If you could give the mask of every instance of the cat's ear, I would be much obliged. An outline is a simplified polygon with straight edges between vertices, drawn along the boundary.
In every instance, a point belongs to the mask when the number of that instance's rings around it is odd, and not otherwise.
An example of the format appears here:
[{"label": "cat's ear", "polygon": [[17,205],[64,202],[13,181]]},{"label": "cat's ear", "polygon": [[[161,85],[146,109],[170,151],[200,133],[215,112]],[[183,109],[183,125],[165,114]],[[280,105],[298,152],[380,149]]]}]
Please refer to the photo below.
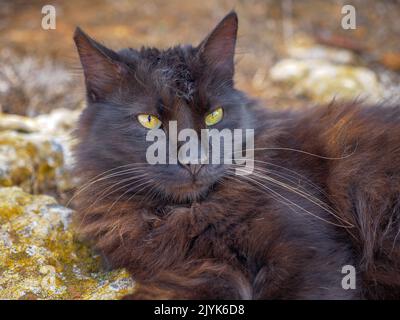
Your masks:
[{"label": "cat's ear", "polygon": [[212,72],[215,72],[227,79],[232,79],[234,74],[234,57],[237,34],[238,26],[238,18],[236,12],[232,11],[222,19],[214,29],[199,46],[199,50],[200,56],[208,68],[210,68]]},{"label": "cat's ear", "polygon": [[124,65],[119,60],[118,54],[97,42],[84,33],[79,27],[77,27],[74,34],[74,40],[77,48],[84,73],[88,98],[90,101],[95,102],[106,98],[118,85],[124,73]]}]

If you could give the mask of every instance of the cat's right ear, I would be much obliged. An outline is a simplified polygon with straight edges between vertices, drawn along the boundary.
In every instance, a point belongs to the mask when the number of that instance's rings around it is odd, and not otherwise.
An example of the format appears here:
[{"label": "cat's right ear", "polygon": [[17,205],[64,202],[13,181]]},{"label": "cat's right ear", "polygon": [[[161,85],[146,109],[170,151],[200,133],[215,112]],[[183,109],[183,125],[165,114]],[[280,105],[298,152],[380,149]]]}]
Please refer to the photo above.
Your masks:
[{"label": "cat's right ear", "polygon": [[119,84],[124,72],[124,66],[119,60],[118,54],[102,45],[91,38],[78,27],[77,27],[73,37],[78,51],[84,74],[88,98],[92,102],[96,102],[105,99]]}]

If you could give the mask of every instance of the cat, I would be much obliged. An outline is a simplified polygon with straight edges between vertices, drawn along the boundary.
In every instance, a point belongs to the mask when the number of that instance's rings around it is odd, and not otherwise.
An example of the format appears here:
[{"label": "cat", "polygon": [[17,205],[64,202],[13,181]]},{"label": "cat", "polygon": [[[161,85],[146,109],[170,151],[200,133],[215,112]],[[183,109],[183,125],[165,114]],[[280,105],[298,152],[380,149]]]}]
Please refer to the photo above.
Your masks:
[{"label": "cat", "polygon": [[[82,113],[77,130],[76,173],[83,183],[75,195],[77,202],[75,220],[80,232],[108,261],[113,268],[126,268],[138,285],[126,299],[400,299],[400,106],[365,106],[358,102],[338,103],[296,111],[271,111],[234,87],[234,56],[238,25],[237,14],[232,10],[198,46],[184,45],[162,50],[153,48],[110,50],[94,40],[77,27],[74,38],[84,73],[88,105]],[[149,165],[145,155],[150,142],[146,141],[147,127],[167,130],[169,121],[177,121],[178,129],[189,128],[198,131],[207,127],[205,118],[217,110],[224,114],[213,127],[220,129],[255,129],[254,171],[248,175],[233,174],[237,164],[206,164],[186,163]],[[346,273],[341,273],[346,266],[356,270],[350,289],[343,284]]]}]

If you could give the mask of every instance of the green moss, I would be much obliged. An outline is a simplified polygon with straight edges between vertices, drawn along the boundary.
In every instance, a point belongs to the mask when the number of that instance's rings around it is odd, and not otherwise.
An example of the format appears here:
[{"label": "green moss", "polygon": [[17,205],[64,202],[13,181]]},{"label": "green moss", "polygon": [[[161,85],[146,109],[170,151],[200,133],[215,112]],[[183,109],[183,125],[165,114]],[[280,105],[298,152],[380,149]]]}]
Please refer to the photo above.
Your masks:
[{"label": "green moss", "polygon": [[0,299],[115,299],[131,292],[133,285],[129,276],[124,270],[118,270],[108,273],[100,271],[100,263],[99,258],[93,255],[88,247],[76,240],[73,227],[68,223],[72,210],[58,205],[53,198],[46,196],[33,196],[24,192],[19,188],[0,188]]}]

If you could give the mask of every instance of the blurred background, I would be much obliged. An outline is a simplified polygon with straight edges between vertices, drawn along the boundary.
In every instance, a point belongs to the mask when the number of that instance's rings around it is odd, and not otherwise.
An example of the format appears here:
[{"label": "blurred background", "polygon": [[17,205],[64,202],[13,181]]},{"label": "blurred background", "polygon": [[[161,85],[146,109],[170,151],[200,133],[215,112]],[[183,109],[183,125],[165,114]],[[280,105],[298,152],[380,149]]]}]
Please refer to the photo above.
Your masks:
[{"label": "blurred background", "polygon": [[[262,105],[274,109],[314,107],[332,101],[362,99],[367,103],[400,103],[400,0],[303,0],[190,1],[176,0],[93,0],[89,1],[69,0],[59,1],[43,0],[0,0],[0,299],[116,299],[133,290],[135,285],[124,270],[105,272],[102,268],[97,255],[77,240],[71,220],[74,204],[72,195],[80,184],[72,174],[73,160],[71,149],[76,141],[72,134],[81,111],[84,107],[84,83],[78,58],[72,39],[75,27],[79,26],[95,39],[114,49],[129,47],[153,46],[164,48],[181,43],[198,44],[230,10],[235,9],[239,17],[239,34],[236,59],[237,65],[235,78],[237,87],[260,101]],[[56,29],[42,29],[42,7],[51,4],[56,8]],[[352,5],[355,10],[355,29],[344,29],[341,22],[349,12],[342,13],[343,5]]]},{"label": "blurred background", "polygon": [[[239,39],[237,51],[237,86],[254,96],[268,102],[270,107],[281,107],[302,105],[309,100],[324,101],[337,91],[345,96],[357,95],[364,90],[374,96],[387,98],[396,93],[394,86],[399,83],[400,57],[400,0],[355,0],[351,1],[333,0],[323,1],[317,0],[295,1],[290,0],[202,1],[161,0],[139,1],[132,0],[50,1],[33,0],[29,1],[13,0],[0,0],[0,104],[3,112],[33,116],[62,107],[75,109],[79,105],[83,95],[77,56],[72,40],[73,29],[79,25],[94,38],[114,49],[126,47],[154,46],[163,48],[180,43],[190,43],[197,44],[226,13],[233,8],[239,13]],[[293,78],[276,75],[271,77],[270,70],[277,62],[288,57],[297,59],[312,58],[348,65],[348,73],[352,73],[351,66],[362,66],[372,71],[384,87],[381,93],[370,73],[360,74],[372,83],[350,85],[350,94],[341,86],[340,79],[322,92],[314,92],[309,88],[301,88]],[[41,9],[46,3],[56,7],[56,30],[43,30],[41,26]],[[356,29],[344,30],[341,25],[342,14],[341,10],[344,4],[352,4],[356,10]],[[301,64],[280,65],[287,72],[302,68]],[[301,70],[297,70],[299,77],[307,78]]]}]

